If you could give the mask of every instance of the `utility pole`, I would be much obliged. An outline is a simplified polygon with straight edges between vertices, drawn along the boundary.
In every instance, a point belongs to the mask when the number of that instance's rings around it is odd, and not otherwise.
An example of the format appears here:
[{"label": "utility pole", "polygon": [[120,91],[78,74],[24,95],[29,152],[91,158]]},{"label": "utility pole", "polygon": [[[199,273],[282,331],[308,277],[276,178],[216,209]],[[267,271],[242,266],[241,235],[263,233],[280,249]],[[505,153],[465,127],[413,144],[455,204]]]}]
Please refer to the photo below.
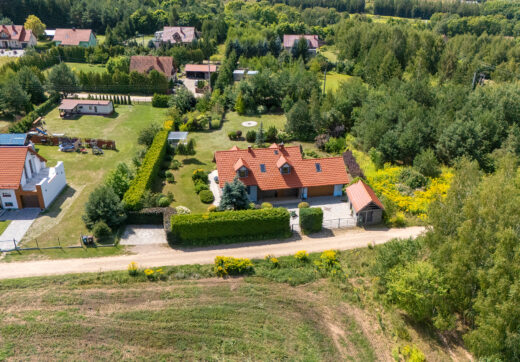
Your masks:
[{"label": "utility pole", "polygon": [[211,94],[212,91],[211,86],[211,68],[210,59],[208,59],[208,70],[209,78],[208,82],[210,94]]}]

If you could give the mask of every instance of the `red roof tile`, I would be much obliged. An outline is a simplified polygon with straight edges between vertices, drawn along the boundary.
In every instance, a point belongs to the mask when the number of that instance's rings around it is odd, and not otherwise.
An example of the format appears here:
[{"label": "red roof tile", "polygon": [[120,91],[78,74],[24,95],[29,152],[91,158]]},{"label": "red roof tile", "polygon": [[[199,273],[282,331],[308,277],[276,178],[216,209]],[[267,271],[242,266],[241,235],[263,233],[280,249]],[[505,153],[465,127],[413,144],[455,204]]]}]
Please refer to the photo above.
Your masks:
[{"label": "red roof tile", "polygon": [[61,41],[60,45],[67,45],[76,46],[80,45],[80,42],[89,42],[92,33],[92,29],[56,29],[55,34],[52,41]]},{"label": "red roof tile", "polygon": [[0,165],[3,165],[0,168],[0,189],[18,189],[20,185],[23,170],[27,154],[28,151],[38,156],[43,161],[47,161],[29,147],[0,147]]},{"label": "red roof tile", "polygon": [[213,65],[209,65],[209,68],[208,68],[208,64],[186,64],[185,67],[185,72],[208,72],[208,69],[209,69],[209,72],[216,72],[217,70],[217,66],[212,64]]},{"label": "red roof tile", "polygon": [[181,43],[190,43],[196,39],[196,32],[194,27],[164,27],[161,38],[161,41],[166,42],[170,42],[174,44],[178,42]]},{"label": "red roof tile", "polygon": [[247,164],[245,162],[242,158],[240,158],[235,162],[234,166],[233,166],[235,171],[238,171],[240,168],[245,167],[247,168]]},{"label": "red roof tile", "polygon": [[286,48],[292,48],[294,45],[295,41],[300,40],[298,39],[304,38],[308,40],[309,47],[310,49],[314,49],[319,48],[319,39],[318,35],[289,35],[285,34],[283,38],[283,46]]},{"label": "red roof tile", "polygon": [[16,40],[20,42],[28,42],[30,39],[32,35],[32,31],[31,30],[27,30],[21,25],[4,25],[0,26],[0,33],[3,33],[8,35],[8,39],[11,40]]},{"label": "red roof tile", "polygon": [[163,74],[168,77],[170,77],[175,74],[176,70],[174,64],[173,57],[165,56],[132,56],[130,60],[130,71],[136,71],[140,73],[148,73],[152,70],[155,70]]},{"label": "red roof tile", "polygon": [[[216,163],[221,187],[227,182],[232,182],[236,175],[235,165],[241,158],[249,171],[247,177],[239,179],[245,184],[251,186],[256,185],[262,190],[271,190],[318,186],[342,184],[347,184],[349,180],[342,158],[337,157],[314,159],[303,159],[299,146],[285,147],[281,145],[275,148],[272,144],[269,148],[253,149],[233,149],[226,151],[217,151],[214,158]],[[276,163],[283,157],[291,166],[291,173],[282,175]],[[262,163],[265,167],[265,173],[259,168]],[[316,164],[320,165],[320,172],[318,172]]]},{"label": "red roof tile", "polygon": [[373,202],[376,205],[382,209],[384,209],[384,206],[375,194],[371,187],[370,187],[361,180],[356,183],[347,187],[346,190],[347,195],[355,211],[358,212]]}]

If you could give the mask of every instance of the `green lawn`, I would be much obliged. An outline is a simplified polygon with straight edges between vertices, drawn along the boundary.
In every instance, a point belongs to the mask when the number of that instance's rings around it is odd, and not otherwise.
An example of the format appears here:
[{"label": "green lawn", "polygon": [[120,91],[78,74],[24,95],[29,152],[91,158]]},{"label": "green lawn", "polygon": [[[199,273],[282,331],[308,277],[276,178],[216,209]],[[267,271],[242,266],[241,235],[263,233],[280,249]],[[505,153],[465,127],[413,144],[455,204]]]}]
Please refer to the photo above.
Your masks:
[{"label": "green lawn", "polygon": [[150,34],[152,35],[146,35],[139,37],[134,37],[127,40],[127,41],[131,41],[134,40],[140,45],[147,46],[149,41],[154,39],[154,34]]},{"label": "green lawn", "polygon": [[0,221],[0,237],[2,234],[8,226],[9,225],[11,221],[7,220],[8,221]]},{"label": "green lawn", "polygon": [[80,71],[87,72],[102,73],[106,72],[106,67],[103,65],[99,64],[77,63],[70,62],[66,62],[67,65],[74,71],[79,73]]},{"label": "green lawn", "polygon": [[[202,212],[207,210],[208,205],[203,203],[199,200],[199,196],[195,193],[191,175],[195,169],[201,168],[207,171],[211,171],[215,169],[215,165],[212,160],[215,151],[220,150],[226,150],[235,145],[241,148],[246,148],[249,143],[245,141],[231,141],[227,136],[229,132],[234,131],[241,130],[244,138],[248,130],[258,130],[261,121],[263,123],[264,133],[270,126],[274,126],[279,130],[284,130],[286,119],[284,114],[267,114],[255,117],[239,116],[235,111],[227,114],[225,121],[221,130],[197,132],[191,132],[188,138],[193,138],[196,142],[196,155],[192,156],[174,156],[184,164],[179,170],[173,171],[175,177],[176,183],[172,184],[167,184],[162,188],[162,193],[173,192],[175,199],[173,206],[183,205],[195,212]],[[313,143],[306,143],[298,142],[294,144],[302,144],[305,150],[313,150],[317,151]],[[247,128],[240,124],[245,121],[254,121],[258,122],[258,126]]]},{"label": "green lawn", "polygon": [[[341,82],[349,80],[352,76],[344,74],[340,74],[333,72],[329,72],[326,76],[326,91],[336,91],[339,86]],[[324,81],[322,77],[322,86]]]},{"label": "green lawn", "polygon": [[5,56],[0,56],[0,67],[1,67],[5,64],[16,59],[16,58]]},{"label": "green lawn", "polygon": [[[67,177],[68,186],[52,205],[34,223],[24,239],[23,246],[35,246],[35,237],[40,246],[57,245],[58,237],[63,245],[77,245],[81,234],[87,232],[81,219],[85,203],[92,190],[102,182],[107,173],[114,169],[119,162],[125,162],[131,165],[131,160],[138,148],[136,140],[139,131],[152,122],[161,122],[164,117],[164,109],[153,108],[149,105],[135,105],[131,106],[119,105],[116,109],[116,114],[110,117],[94,116],[83,116],[77,119],[61,119],[56,108],[45,117],[46,126],[49,133],[63,133],[70,136],[112,139],[116,141],[117,151],[106,150],[103,156],[95,156],[91,153],[85,154],[59,152],[57,146],[37,146],[40,154],[48,160],[48,165],[52,166],[59,160],[63,160]],[[51,257],[93,256],[80,250],[68,250],[66,254],[54,252],[44,253]],[[93,254],[95,255],[120,252],[124,250],[107,248]],[[33,257],[39,253],[25,253],[15,258]]]},{"label": "green lawn", "polygon": [[336,62],[338,57],[338,52],[335,46],[331,45],[324,45],[326,46],[322,46],[319,50],[319,53],[324,56],[329,60],[332,62]]}]

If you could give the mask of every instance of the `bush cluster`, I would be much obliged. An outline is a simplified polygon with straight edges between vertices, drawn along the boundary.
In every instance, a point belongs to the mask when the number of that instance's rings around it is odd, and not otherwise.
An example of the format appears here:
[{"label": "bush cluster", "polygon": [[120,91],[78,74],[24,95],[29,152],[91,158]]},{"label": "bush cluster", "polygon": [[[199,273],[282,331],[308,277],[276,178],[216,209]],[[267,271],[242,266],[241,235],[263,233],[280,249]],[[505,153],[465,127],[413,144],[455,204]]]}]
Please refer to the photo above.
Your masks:
[{"label": "bush cluster", "polygon": [[172,233],[176,242],[185,244],[200,245],[204,245],[218,243],[228,243],[249,240],[255,240],[279,237],[286,237],[290,235],[290,216],[288,211],[283,208],[273,208],[271,209],[247,210],[215,212],[200,214],[178,215],[173,215],[171,223],[172,229]]},{"label": "bush cluster", "polygon": [[299,208],[299,220],[300,226],[304,234],[308,234],[320,231],[322,229],[323,219],[323,210],[320,208]]},{"label": "bush cluster", "polygon": [[153,107],[162,108],[167,108],[168,106],[169,96],[164,94],[162,94],[154,93],[153,97],[152,98],[152,105]]},{"label": "bush cluster", "polygon": [[53,109],[56,106],[60,99],[60,95],[56,94],[52,96],[38,107],[28,114],[18,122],[14,124],[9,127],[9,133],[24,133],[28,132],[31,127],[33,122],[39,117],[43,116]]},{"label": "bush cluster", "polygon": [[145,191],[150,188],[155,178],[159,173],[161,164],[163,160],[166,150],[168,131],[162,130],[155,136],[152,144],[148,150],[140,167],[128,190],[123,197],[123,201],[127,210],[138,210],[142,208],[142,197]]},{"label": "bush cluster", "polygon": [[211,190],[202,190],[199,194],[199,195],[201,202],[208,204],[213,202],[214,200],[214,196]]},{"label": "bush cluster", "polygon": [[214,271],[217,276],[221,277],[225,277],[229,275],[235,275],[252,274],[254,271],[253,265],[250,259],[244,258],[239,258],[220,256],[216,256],[214,263]]},{"label": "bush cluster", "polygon": [[176,212],[173,208],[154,207],[152,208],[145,208],[139,211],[132,211],[127,214],[127,224],[153,224],[162,225],[163,223],[164,215],[166,214],[170,215]]}]

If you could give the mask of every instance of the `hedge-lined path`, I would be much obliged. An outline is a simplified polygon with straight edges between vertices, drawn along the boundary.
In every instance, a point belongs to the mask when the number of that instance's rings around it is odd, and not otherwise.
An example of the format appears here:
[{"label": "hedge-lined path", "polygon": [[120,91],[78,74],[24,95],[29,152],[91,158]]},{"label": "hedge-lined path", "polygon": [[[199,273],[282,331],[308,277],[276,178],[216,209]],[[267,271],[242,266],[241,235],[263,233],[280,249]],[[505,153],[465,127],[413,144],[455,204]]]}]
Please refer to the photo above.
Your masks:
[{"label": "hedge-lined path", "polygon": [[167,245],[148,248],[142,245],[134,250],[134,255],[115,256],[95,258],[0,263],[0,279],[63,274],[120,270],[125,270],[130,262],[136,262],[142,267],[154,267],[170,265],[201,264],[213,263],[215,257],[220,255],[237,257],[262,258],[269,253],[276,256],[293,254],[301,249],[310,252],[318,252],[329,249],[345,250],[365,247],[369,244],[382,244],[394,238],[403,238],[416,237],[424,231],[424,227],[410,227],[398,229],[348,229],[338,230],[333,233],[327,230],[311,237],[296,235],[290,239],[279,241],[274,240],[258,242],[223,245],[199,248],[183,248],[171,249]]},{"label": "hedge-lined path", "polygon": [[[127,97],[127,94],[122,94],[100,93],[95,93],[91,92],[93,93],[78,93],[70,95],[69,98],[73,98],[77,96],[80,99],[87,99],[89,95],[97,95],[101,94],[113,96],[118,96],[122,97],[123,96]],[[142,96],[130,95],[131,100],[132,102],[143,103],[151,103],[152,99],[152,96]]]}]

